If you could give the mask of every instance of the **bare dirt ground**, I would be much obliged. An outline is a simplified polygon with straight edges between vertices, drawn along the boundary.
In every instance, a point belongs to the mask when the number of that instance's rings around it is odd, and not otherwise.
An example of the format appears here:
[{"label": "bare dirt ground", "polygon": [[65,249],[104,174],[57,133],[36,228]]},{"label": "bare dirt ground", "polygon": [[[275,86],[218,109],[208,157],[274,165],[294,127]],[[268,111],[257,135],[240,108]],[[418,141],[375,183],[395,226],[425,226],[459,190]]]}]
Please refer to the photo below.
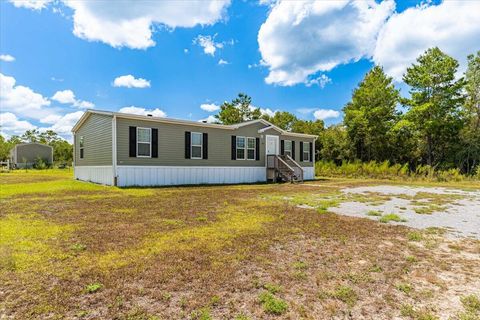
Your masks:
[{"label": "bare dirt ground", "polygon": [[[378,223],[379,216],[361,215],[357,217],[332,213],[347,201],[378,206],[390,200],[392,196],[368,189],[364,192],[343,192],[360,187],[385,185],[385,181],[333,180],[318,181],[297,185],[289,184],[120,189],[72,181],[70,174],[53,171],[45,173],[17,173],[0,175],[0,319],[309,319],[478,319],[480,312],[480,241],[474,238],[446,236],[445,230],[436,228],[416,229],[390,221]],[[436,216],[440,207],[448,208],[452,202],[471,199],[470,194],[441,195],[420,190],[415,194],[394,196],[408,199],[418,215]],[[465,188],[479,192],[479,184],[447,186],[460,192]],[[421,205],[426,199],[430,205]]]}]

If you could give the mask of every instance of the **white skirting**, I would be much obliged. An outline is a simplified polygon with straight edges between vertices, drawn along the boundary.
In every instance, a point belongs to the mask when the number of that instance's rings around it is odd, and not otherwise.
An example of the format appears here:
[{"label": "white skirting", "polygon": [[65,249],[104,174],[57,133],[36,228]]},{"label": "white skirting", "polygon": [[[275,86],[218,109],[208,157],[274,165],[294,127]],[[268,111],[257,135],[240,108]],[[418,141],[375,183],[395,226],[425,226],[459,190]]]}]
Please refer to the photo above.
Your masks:
[{"label": "white skirting", "polygon": [[304,180],[313,180],[315,177],[315,171],[314,167],[303,167],[304,171]]},{"label": "white skirting", "polygon": [[202,184],[221,184],[252,183],[266,181],[266,167],[188,167],[184,166],[180,167],[172,166],[117,166],[117,182],[118,186],[152,186],[175,185]]},{"label": "white skirting", "polygon": [[74,173],[75,179],[97,183],[107,185],[113,185],[113,170],[112,166],[74,166]]}]

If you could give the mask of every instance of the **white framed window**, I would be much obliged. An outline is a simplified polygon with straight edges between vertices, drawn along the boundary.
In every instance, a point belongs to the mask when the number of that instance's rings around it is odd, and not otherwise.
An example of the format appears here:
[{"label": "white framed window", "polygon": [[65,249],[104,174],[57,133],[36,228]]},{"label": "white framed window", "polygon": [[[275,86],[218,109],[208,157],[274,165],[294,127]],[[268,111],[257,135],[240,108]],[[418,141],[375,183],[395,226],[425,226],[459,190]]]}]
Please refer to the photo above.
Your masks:
[{"label": "white framed window", "polygon": [[203,133],[193,132],[191,134],[191,159],[201,159],[204,157],[202,156],[203,150]]},{"label": "white framed window", "polygon": [[137,127],[137,157],[151,157],[151,128],[147,128]]},{"label": "white framed window", "polygon": [[239,160],[245,160],[246,152],[246,138],[244,137],[237,136],[236,139],[236,159]]},{"label": "white framed window", "polygon": [[80,159],[83,159],[84,157],[84,136],[80,136],[79,139],[79,147],[80,147],[79,149]]},{"label": "white framed window", "polygon": [[303,162],[309,162],[310,160],[310,142],[303,142]]},{"label": "white framed window", "polygon": [[248,137],[247,140],[247,160],[255,160],[256,144],[256,139],[252,137]]},{"label": "white framed window", "polygon": [[288,156],[292,157],[292,141],[290,140],[284,140],[284,155],[288,155]]}]

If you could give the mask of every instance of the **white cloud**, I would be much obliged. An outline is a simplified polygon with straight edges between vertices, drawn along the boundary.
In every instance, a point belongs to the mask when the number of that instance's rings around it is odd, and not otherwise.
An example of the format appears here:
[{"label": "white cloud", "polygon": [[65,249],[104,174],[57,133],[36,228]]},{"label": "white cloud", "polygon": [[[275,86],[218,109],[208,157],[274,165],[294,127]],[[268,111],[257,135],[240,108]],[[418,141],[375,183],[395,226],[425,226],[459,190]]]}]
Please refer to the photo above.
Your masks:
[{"label": "white cloud", "polygon": [[262,115],[267,115],[271,117],[273,117],[278,110],[276,110],[274,111],[269,108],[263,109],[264,108],[260,108],[260,111]]},{"label": "white cloud", "polygon": [[62,91],[58,91],[52,96],[52,100],[65,104],[73,104],[75,101],[75,96],[72,90],[64,90]]},{"label": "white cloud", "polygon": [[258,34],[259,49],[262,57],[262,64],[269,67],[269,74],[265,80],[268,84],[276,84],[284,86],[290,86],[301,83],[309,83],[309,76],[322,71],[328,71],[341,64],[345,64],[365,57],[370,58],[375,48],[377,35],[385,21],[393,12],[395,5],[394,0],[387,0],[377,4],[374,0],[366,1],[318,1],[314,2],[296,1],[282,1],[274,4],[266,20],[261,27]]},{"label": "white cloud", "polygon": [[209,55],[214,56],[217,49],[219,49],[223,48],[224,44],[220,42],[215,42],[216,33],[213,37],[209,35],[205,36],[201,35],[198,35],[193,41],[194,44],[197,44],[203,48],[204,53]]},{"label": "white cloud", "polygon": [[52,0],[10,0],[11,3],[16,7],[23,7],[29,9],[36,10],[40,10],[45,8]]},{"label": "white cloud", "polygon": [[19,120],[16,115],[10,112],[0,113],[0,130],[5,133],[9,135],[18,135],[22,134],[27,130],[35,129],[37,127],[27,121]]},{"label": "white cloud", "polygon": [[49,115],[44,118],[40,119],[40,122],[46,124],[53,124],[60,120],[63,117],[57,114],[52,114],[50,115]]},{"label": "white cloud", "polygon": [[220,59],[218,62],[219,65],[228,65],[229,63],[229,62],[223,59]]},{"label": "white cloud", "polygon": [[386,72],[396,80],[400,81],[407,67],[414,63],[417,57],[430,47],[438,46],[441,50],[459,60],[461,67],[461,71],[465,70],[467,55],[473,53],[480,48],[480,1],[444,1],[437,5],[423,5],[407,9],[403,12],[392,16],[380,32],[373,57],[375,63],[383,66]]},{"label": "white cloud", "polygon": [[138,88],[145,88],[150,87],[150,81],[147,80],[142,78],[135,78],[134,76],[130,75],[123,75],[125,76],[120,76],[114,79],[113,86],[117,87]]},{"label": "white cloud", "polygon": [[83,111],[77,111],[72,113],[68,113],[62,116],[56,118],[56,120],[52,125],[51,127],[45,128],[45,130],[52,130],[59,134],[63,136],[70,137],[71,135],[71,130],[72,128],[81,117],[84,113]]},{"label": "white cloud", "polygon": [[219,106],[215,104],[211,103],[209,104],[201,104],[200,107],[203,110],[208,112],[212,112],[216,111],[220,109],[220,106]]},{"label": "white cloud", "polygon": [[44,108],[50,106],[51,102],[40,94],[25,86],[17,85],[14,77],[6,76],[0,73],[0,104],[2,111],[9,111],[21,114],[28,118],[39,119],[44,117],[52,113],[52,111]]},{"label": "white cloud", "polygon": [[182,27],[189,28],[199,25],[211,25],[222,19],[229,4],[230,0],[192,1],[176,1],[172,0],[162,1],[141,1],[131,0],[117,1],[114,6],[110,1],[87,1],[63,0],[65,4],[74,10],[73,19],[74,26],[73,33],[78,37],[90,41],[99,41],[114,47],[127,47],[135,49],[144,49],[156,45],[151,36],[157,24],[171,28]]},{"label": "white cloud", "polygon": [[204,119],[198,120],[198,122],[211,123],[215,123],[219,120],[217,119],[212,115],[209,115],[208,117]]},{"label": "white cloud", "polygon": [[317,85],[321,88],[324,88],[327,84],[332,82],[332,81],[329,77],[324,74],[322,74],[322,75],[316,78],[313,78],[306,81],[305,84],[307,87],[311,87],[313,85]]},{"label": "white cloud", "polygon": [[11,62],[15,61],[15,58],[12,56],[8,54],[1,54],[0,56],[0,60],[6,62]]},{"label": "white cloud", "polygon": [[319,109],[315,111],[314,110],[313,116],[314,114],[315,119],[326,120],[324,119],[334,118],[338,118],[340,115],[339,111],[334,110],[330,109]]},{"label": "white cloud", "polygon": [[129,107],[125,107],[121,108],[118,112],[125,113],[127,113],[139,115],[146,115],[150,114],[155,117],[167,117],[166,113],[158,108],[151,110],[139,107],[131,106]]},{"label": "white cloud", "polygon": [[82,108],[93,108],[94,104],[90,102],[81,100],[77,100],[73,91],[71,90],[64,90],[62,91],[58,91],[53,95],[51,99],[63,104],[71,104],[75,107]]}]

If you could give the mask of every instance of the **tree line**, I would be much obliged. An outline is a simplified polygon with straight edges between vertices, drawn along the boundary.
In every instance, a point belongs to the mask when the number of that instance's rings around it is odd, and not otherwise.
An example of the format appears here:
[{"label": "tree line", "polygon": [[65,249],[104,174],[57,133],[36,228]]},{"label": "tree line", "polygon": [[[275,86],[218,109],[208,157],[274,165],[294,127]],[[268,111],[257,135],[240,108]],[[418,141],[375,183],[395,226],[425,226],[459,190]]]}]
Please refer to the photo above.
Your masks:
[{"label": "tree line", "polygon": [[316,145],[316,160],[333,161],[338,164],[346,161],[377,162],[388,162],[392,164],[406,164],[413,169],[418,166],[427,166],[440,170],[455,168],[470,175],[480,164],[480,51],[467,57],[468,64],[466,72],[462,75],[458,74],[459,62],[436,47],[427,50],[409,67],[403,77],[403,82],[409,86],[409,97],[402,97],[392,78],[385,74],[382,66],[374,66],[354,90],[351,99],[343,108],[344,116],[343,122],[326,128],[322,120],[311,121],[299,119],[291,113],[283,111],[277,112],[272,116],[262,114],[259,108],[251,108],[251,97],[241,94],[230,102],[223,103],[216,117],[219,123],[230,124],[263,118],[285,130],[319,135]]}]

